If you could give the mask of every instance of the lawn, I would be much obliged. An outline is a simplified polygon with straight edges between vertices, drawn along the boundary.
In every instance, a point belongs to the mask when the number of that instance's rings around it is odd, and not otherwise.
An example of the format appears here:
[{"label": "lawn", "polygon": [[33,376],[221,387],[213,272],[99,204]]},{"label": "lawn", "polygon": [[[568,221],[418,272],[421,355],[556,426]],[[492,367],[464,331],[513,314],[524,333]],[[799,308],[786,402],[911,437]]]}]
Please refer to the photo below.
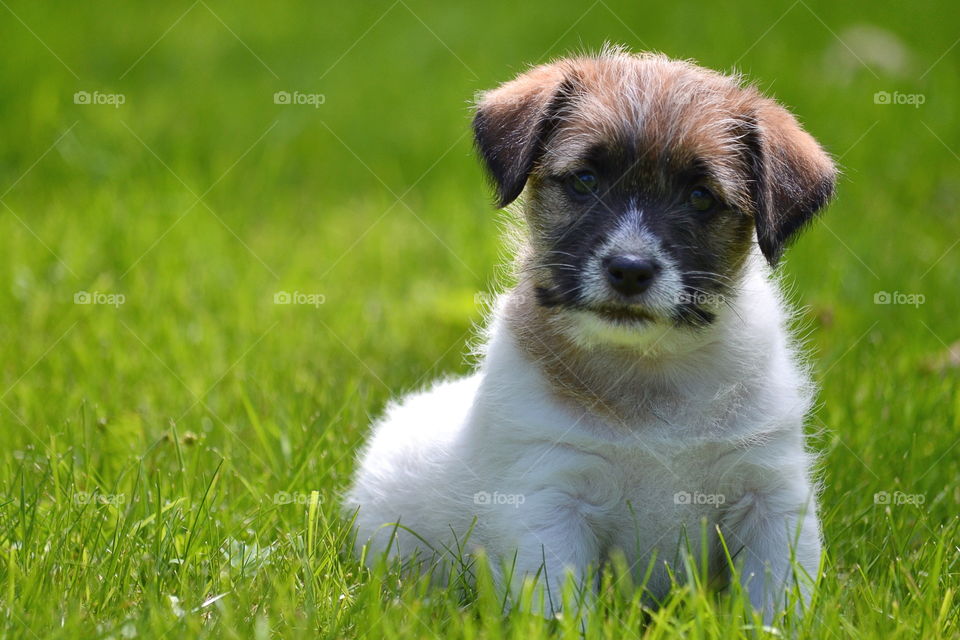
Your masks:
[{"label": "lawn", "polygon": [[575,620],[505,614],[483,579],[476,589],[429,590],[386,569],[367,571],[344,550],[349,533],[337,506],[369,424],[392,396],[471,367],[465,355],[505,259],[498,219],[471,149],[470,98],[533,63],[611,41],[744,72],[794,110],[844,167],[836,202],[789,254],[782,270],[822,391],[807,430],[822,462],[825,574],[808,615],[786,620],[781,631],[761,630],[737,593],[717,595],[691,583],[654,612],[612,571],[586,637],[718,637],[903,638],[960,636],[960,392],[960,296],[960,119],[960,8],[944,0],[915,7],[900,2],[656,3],[583,2],[446,4],[409,0],[364,3],[132,2],[52,3],[1,0],[0,35],[5,54],[0,86],[0,636],[29,638],[240,637],[497,638],[580,637]]}]

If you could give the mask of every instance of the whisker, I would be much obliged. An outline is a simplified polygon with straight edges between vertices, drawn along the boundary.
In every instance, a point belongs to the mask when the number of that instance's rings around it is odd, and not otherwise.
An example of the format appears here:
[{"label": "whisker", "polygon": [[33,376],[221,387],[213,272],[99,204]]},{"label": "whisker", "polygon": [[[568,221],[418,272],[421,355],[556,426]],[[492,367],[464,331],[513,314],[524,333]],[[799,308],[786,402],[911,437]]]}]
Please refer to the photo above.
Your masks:
[{"label": "whisker", "polygon": [[527,272],[539,269],[558,268],[576,273],[580,271],[578,268],[572,265],[561,263],[551,263],[547,264],[533,265],[523,268],[522,272]]},{"label": "whisker", "polygon": [[684,275],[692,275],[707,276],[725,280],[730,281],[734,280],[731,277],[726,275],[708,271],[701,271],[693,270],[684,272]]}]

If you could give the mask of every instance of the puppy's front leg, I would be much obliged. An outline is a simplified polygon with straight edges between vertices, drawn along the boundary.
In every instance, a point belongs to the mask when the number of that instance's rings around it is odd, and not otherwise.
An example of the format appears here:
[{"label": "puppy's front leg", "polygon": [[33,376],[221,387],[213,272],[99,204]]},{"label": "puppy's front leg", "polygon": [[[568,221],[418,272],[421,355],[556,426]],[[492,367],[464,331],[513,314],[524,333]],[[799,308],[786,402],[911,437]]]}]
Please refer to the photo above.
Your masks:
[{"label": "puppy's front leg", "polygon": [[770,623],[778,612],[786,608],[788,595],[794,584],[794,573],[791,558],[810,576],[796,576],[804,601],[809,601],[813,581],[817,578],[821,546],[815,499],[807,483],[803,481],[799,485],[785,486],[778,490],[748,493],[728,509],[721,526],[728,547],[741,571],[740,580],[754,608],[762,613],[765,623]]},{"label": "puppy's front leg", "polygon": [[[596,536],[569,496],[545,496],[541,494],[528,502],[517,516],[511,524],[515,537],[515,557],[508,550],[501,559],[505,565],[501,587],[509,588],[511,604],[518,601],[525,579],[536,579],[530,611],[549,617],[561,610],[564,584],[570,579],[577,588],[585,588],[584,582],[588,569],[596,567],[599,559],[599,548]],[[585,604],[589,603],[593,596],[591,588],[586,588]]]}]

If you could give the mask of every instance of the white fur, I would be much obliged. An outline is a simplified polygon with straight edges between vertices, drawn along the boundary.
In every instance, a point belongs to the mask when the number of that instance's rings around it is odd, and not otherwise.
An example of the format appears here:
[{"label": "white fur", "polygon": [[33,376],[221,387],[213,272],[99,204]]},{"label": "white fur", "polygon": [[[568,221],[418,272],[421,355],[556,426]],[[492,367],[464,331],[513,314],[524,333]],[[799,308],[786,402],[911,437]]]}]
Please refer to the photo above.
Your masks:
[{"label": "white fur", "polygon": [[[589,413],[558,397],[541,368],[524,354],[504,318],[512,293],[503,294],[488,327],[488,339],[478,371],[461,380],[445,381],[390,406],[364,451],[345,506],[357,515],[358,545],[369,542],[371,561],[381,551],[407,558],[431,554],[424,541],[440,554],[485,550],[504,589],[542,570],[546,612],[557,610],[563,577],[582,578],[618,549],[639,578],[654,563],[648,589],[658,598],[669,589],[668,564],[682,576],[682,550],[700,554],[701,517],[707,521],[708,553],[715,564],[723,565],[723,554],[714,529],[718,526],[741,571],[752,602],[769,621],[782,606],[793,579],[790,554],[811,578],[818,574],[820,537],[811,478],[812,457],[805,451],[802,424],[812,400],[812,386],[786,333],[786,310],[767,266],[753,255],[738,295],[705,332],[646,325],[659,349],[683,356],[650,379],[663,393],[649,391],[641,395],[654,417],[628,424]],[[582,321],[581,330],[599,344],[625,328],[599,328],[600,319]],[[515,562],[511,579],[499,569]],[[398,522],[418,535],[391,526]],[[801,579],[801,589],[806,595],[810,585]]]}]

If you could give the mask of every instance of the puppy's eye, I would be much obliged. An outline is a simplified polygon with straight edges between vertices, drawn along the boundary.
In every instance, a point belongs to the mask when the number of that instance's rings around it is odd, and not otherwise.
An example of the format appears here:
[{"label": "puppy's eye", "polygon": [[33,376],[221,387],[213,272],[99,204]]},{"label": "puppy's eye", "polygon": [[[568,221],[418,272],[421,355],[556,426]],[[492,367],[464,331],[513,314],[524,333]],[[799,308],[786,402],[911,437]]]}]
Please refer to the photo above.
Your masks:
[{"label": "puppy's eye", "polygon": [[701,186],[693,189],[690,193],[688,201],[691,207],[698,212],[707,212],[714,208],[717,202],[715,197],[709,189]]},{"label": "puppy's eye", "polygon": [[567,182],[568,188],[575,194],[581,196],[586,196],[597,193],[599,186],[599,181],[597,177],[593,172],[584,170],[576,172],[568,177]]}]

